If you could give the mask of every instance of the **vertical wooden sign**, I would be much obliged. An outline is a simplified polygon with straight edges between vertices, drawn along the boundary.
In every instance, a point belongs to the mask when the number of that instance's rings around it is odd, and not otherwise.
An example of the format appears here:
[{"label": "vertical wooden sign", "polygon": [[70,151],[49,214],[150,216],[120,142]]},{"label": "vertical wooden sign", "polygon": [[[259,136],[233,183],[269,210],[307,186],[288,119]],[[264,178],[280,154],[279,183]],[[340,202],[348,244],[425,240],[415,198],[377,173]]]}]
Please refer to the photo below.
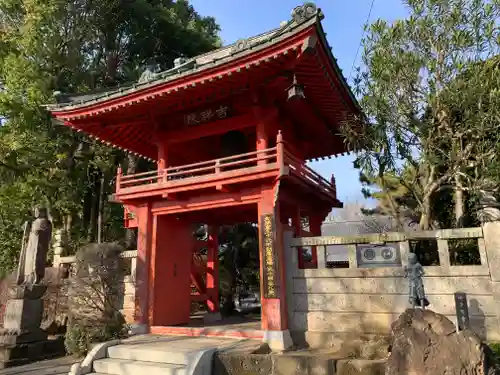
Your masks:
[{"label": "vertical wooden sign", "polygon": [[470,329],[470,324],[468,308],[467,295],[462,292],[456,292],[455,295],[456,317],[457,317],[458,328],[459,330]]},{"label": "vertical wooden sign", "polygon": [[275,243],[276,231],[274,215],[273,214],[261,215],[261,221],[262,229],[260,227],[262,248],[261,251],[261,258],[263,261],[263,274],[264,298],[274,299],[279,297],[279,292],[278,261],[275,250]]}]

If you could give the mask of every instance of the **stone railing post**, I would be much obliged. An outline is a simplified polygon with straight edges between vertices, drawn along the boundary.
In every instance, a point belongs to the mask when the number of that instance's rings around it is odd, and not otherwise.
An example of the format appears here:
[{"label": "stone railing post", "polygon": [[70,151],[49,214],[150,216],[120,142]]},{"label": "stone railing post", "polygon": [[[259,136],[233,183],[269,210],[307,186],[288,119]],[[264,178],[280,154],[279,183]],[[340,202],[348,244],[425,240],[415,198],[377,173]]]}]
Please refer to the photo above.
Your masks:
[{"label": "stone railing post", "polygon": [[53,248],[54,252],[53,265],[54,268],[59,268],[61,264],[61,258],[64,254],[66,249],[65,250],[66,243],[64,233],[62,229],[57,229],[54,234],[53,241]]},{"label": "stone railing post", "polygon": [[[497,320],[500,326],[500,308],[500,221],[485,222],[482,227],[483,228],[484,244],[486,255],[481,257],[481,261],[486,261],[489,270],[493,300],[497,306],[495,309],[497,312]],[[500,335],[500,332],[496,333]]]}]

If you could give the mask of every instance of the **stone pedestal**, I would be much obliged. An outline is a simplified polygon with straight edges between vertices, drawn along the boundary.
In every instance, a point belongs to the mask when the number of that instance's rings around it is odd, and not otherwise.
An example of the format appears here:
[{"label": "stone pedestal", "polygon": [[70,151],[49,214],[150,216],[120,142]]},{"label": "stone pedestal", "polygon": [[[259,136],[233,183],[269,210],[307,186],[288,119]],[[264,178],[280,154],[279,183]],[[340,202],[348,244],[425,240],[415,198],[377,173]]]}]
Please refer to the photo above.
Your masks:
[{"label": "stone pedestal", "polygon": [[43,316],[44,306],[42,298],[47,288],[46,286],[36,285],[32,287],[16,286],[9,290],[9,299],[7,302],[4,315],[4,328],[0,330],[0,368],[3,368],[23,364],[64,354],[64,342],[63,338],[48,340],[48,334],[40,328]]},{"label": "stone pedestal", "polygon": [[4,319],[4,328],[8,330],[33,331],[39,329],[42,320],[43,310],[43,300],[41,299],[34,300],[22,299],[14,299],[8,301],[6,305]]}]

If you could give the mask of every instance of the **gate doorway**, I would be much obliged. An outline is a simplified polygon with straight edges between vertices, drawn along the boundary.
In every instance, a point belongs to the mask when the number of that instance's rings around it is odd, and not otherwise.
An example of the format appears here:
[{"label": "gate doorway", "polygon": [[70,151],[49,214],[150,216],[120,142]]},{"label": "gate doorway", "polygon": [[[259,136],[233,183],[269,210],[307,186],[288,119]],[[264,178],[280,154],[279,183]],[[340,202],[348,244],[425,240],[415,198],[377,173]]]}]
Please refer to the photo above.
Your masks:
[{"label": "gate doorway", "polygon": [[[217,209],[194,211],[177,215],[158,215],[155,221],[157,225],[156,254],[155,263],[160,262],[162,266],[156,265],[154,293],[155,305],[152,333],[192,335],[208,335],[237,337],[262,338],[261,324],[260,271],[259,242],[257,220],[257,204],[249,204]],[[166,253],[172,254],[167,258]]]}]

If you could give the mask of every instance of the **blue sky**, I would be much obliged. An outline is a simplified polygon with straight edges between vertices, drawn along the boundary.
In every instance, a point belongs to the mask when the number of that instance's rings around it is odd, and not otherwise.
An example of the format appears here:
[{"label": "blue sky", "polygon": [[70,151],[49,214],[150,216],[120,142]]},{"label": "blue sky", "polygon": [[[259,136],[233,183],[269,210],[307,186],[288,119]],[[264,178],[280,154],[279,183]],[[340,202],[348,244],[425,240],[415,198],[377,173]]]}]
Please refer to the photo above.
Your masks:
[{"label": "blue sky", "polygon": [[[192,4],[200,14],[214,16],[222,29],[221,36],[225,44],[232,43],[238,39],[252,36],[269,30],[278,27],[281,21],[289,20],[292,8],[301,4],[301,0],[191,0]],[[316,5],[323,10],[325,17],[323,24],[330,45],[346,78],[348,78],[361,38],[372,0],[317,0]],[[338,194],[339,198],[345,202],[362,201],[361,187],[358,180],[358,171],[352,167],[354,156],[345,156],[334,159],[311,163],[312,167],[328,179],[333,173],[336,177]],[[375,0],[371,15],[371,21],[382,18],[390,22],[400,18],[404,18],[406,14],[405,6],[401,0]],[[358,66],[361,56],[361,50],[356,61]]]}]

